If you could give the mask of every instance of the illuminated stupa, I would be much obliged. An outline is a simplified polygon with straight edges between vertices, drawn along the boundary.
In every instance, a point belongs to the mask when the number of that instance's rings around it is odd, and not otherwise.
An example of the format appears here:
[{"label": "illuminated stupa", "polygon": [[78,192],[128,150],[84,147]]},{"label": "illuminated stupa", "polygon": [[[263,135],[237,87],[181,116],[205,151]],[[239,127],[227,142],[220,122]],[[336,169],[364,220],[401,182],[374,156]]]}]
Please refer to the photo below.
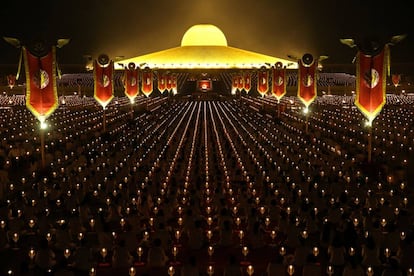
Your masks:
[{"label": "illuminated stupa", "polygon": [[209,24],[200,24],[190,27],[184,34],[181,41],[181,46],[123,60],[117,62],[116,69],[123,69],[123,65],[133,62],[138,65],[143,64],[151,68],[170,69],[239,69],[259,68],[266,65],[272,65],[277,62],[281,62],[288,68],[296,68],[297,64],[291,61],[237,48],[228,46],[226,37],[222,31],[216,26]]}]

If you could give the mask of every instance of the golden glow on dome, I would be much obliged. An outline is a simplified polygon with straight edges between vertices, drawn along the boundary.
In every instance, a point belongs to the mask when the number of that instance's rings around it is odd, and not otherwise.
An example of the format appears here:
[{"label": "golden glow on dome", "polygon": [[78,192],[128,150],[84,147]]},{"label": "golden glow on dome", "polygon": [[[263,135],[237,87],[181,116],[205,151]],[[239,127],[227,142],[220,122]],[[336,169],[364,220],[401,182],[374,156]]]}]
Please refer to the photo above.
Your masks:
[{"label": "golden glow on dome", "polygon": [[182,38],[181,42],[181,46],[227,46],[227,40],[223,32],[217,27],[213,25],[209,24],[199,24],[191,27],[186,31]]},{"label": "golden glow on dome", "polygon": [[119,70],[123,70],[125,65],[131,62],[144,67],[164,69],[196,69],[200,68],[207,69],[228,69],[232,68],[247,69],[259,68],[275,64],[280,62],[289,69],[297,69],[297,62],[295,62],[233,47],[228,46],[226,38],[223,32],[215,26],[210,24],[201,24],[193,26],[187,30],[182,38],[181,46],[139,56],[119,61],[115,63],[115,69]]}]

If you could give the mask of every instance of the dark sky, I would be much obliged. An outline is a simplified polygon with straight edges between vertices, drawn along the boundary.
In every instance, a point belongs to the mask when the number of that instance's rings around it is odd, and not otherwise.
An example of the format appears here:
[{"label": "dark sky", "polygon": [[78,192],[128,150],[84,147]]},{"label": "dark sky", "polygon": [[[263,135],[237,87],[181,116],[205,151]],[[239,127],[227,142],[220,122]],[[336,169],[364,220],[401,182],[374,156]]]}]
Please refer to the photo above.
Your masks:
[{"label": "dark sky", "polygon": [[[407,33],[408,37],[401,43],[393,47],[391,52],[393,62],[414,62],[412,50],[414,50],[414,10],[408,0],[379,1],[367,0],[226,0],[25,0],[21,1],[7,0],[2,2],[0,10],[0,36],[13,36],[26,40],[41,36],[50,40],[67,36],[73,40],[57,53],[61,63],[82,63],[84,54],[98,55],[105,52],[112,58],[116,56],[130,57],[178,46],[185,31],[194,24],[209,23],[218,26],[225,34],[230,46],[246,49],[284,58],[289,54],[299,56],[309,52],[315,55],[327,55],[331,57],[324,63],[350,63],[356,51],[339,43],[339,38],[349,37],[358,38],[375,35],[384,40],[396,34]],[[17,63],[19,51],[1,40],[0,45],[0,64]]]}]

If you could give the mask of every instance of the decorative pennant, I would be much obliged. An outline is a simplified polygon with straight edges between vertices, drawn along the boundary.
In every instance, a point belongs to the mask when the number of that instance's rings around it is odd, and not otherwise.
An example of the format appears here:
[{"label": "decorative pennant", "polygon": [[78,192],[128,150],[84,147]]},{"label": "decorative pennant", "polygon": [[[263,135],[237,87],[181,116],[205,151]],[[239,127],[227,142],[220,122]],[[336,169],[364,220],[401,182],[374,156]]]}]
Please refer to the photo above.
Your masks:
[{"label": "decorative pennant", "polygon": [[98,59],[94,61],[94,97],[99,104],[105,109],[106,107],[114,97],[113,93],[114,91],[113,75],[114,73],[114,65],[113,61],[109,61],[109,57],[105,55],[101,55]]},{"label": "decorative pennant", "polygon": [[234,95],[235,95],[238,88],[238,84],[239,80],[238,75],[233,75],[232,78],[232,83],[231,94]]},{"label": "decorative pennant", "polygon": [[369,55],[359,51],[357,54],[357,60],[356,93],[355,104],[368,120],[370,124],[379,113],[386,102],[386,78],[388,67],[388,61],[389,49],[388,45],[385,45],[382,51],[375,55]]},{"label": "decorative pennant", "polygon": [[22,51],[25,65],[26,79],[26,106],[37,118],[40,122],[44,122],[47,117],[53,113],[58,106],[58,101],[56,79],[56,48],[52,46],[51,50],[42,56],[37,56],[31,53],[26,47],[22,47]]},{"label": "decorative pennant", "polygon": [[172,74],[171,77],[171,89],[174,95],[178,93],[178,81],[177,76],[176,74]]},{"label": "decorative pennant", "polygon": [[153,92],[153,73],[151,70],[147,69],[143,71],[142,72],[142,78],[141,89],[144,95],[147,97]]},{"label": "decorative pennant", "polygon": [[278,101],[286,94],[286,70],[281,62],[278,62],[274,68],[272,70],[272,92],[273,96],[275,96]]},{"label": "decorative pennant", "polygon": [[13,89],[16,83],[16,77],[17,76],[11,74],[7,75],[7,83],[10,89]]},{"label": "decorative pennant", "polygon": [[166,87],[167,91],[171,91],[172,87],[172,78],[171,74],[167,74],[166,77]]},{"label": "decorative pennant", "polygon": [[317,70],[317,63],[310,54],[305,54],[302,59],[298,61],[298,90],[297,97],[302,101],[306,108],[314,101],[317,96],[317,78],[316,74]]},{"label": "decorative pennant", "polygon": [[259,70],[257,74],[257,90],[261,95],[262,97],[268,92],[269,88],[269,74],[268,70]]},{"label": "decorative pennant", "polygon": [[244,78],[242,73],[241,72],[238,76],[238,83],[237,88],[240,92],[241,91],[244,89]]},{"label": "decorative pennant", "polygon": [[392,81],[394,86],[397,87],[399,84],[401,80],[401,75],[399,74],[393,74],[392,77]]},{"label": "decorative pennant", "polygon": [[139,72],[138,68],[136,68],[134,63],[130,63],[126,69],[125,67],[124,77],[124,81],[125,95],[129,98],[132,103],[137,96],[138,96],[139,92],[139,86],[138,88],[139,82]]},{"label": "decorative pennant", "polygon": [[251,73],[247,72],[243,74],[243,82],[244,86],[243,89],[247,92],[245,93],[249,93],[249,92],[251,88]]},{"label": "decorative pennant", "polygon": [[160,93],[164,93],[166,90],[166,74],[162,73],[159,73],[158,78],[157,87]]}]

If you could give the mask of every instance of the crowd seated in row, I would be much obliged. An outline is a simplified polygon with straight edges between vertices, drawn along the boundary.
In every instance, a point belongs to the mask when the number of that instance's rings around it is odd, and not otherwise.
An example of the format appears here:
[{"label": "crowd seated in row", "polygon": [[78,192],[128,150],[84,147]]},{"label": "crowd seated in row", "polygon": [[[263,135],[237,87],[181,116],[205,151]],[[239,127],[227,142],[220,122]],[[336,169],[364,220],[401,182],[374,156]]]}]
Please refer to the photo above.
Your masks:
[{"label": "crowd seated in row", "polygon": [[[337,108],[344,98],[335,96],[322,98],[312,106],[308,119],[308,133],[305,129],[305,117],[297,100],[287,96],[282,102],[289,106],[279,115],[249,108],[249,99],[277,109],[277,103],[271,97],[197,101],[177,98],[163,102],[155,111],[138,110],[126,100],[120,98],[110,104],[106,111],[107,129],[103,131],[103,110],[87,97],[70,97],[47,121],[50,127],[41,133],[37,121],[18,101],[8,109],[0,109],[0,130],[2,139],[0,149],[0,274],[8,275],[164,275],[411,275],[414,261],[412,174],[414,134],[412,130],[413,106],[401,104],[403,96],[387,104],[372,126],[372,163],[367,162],[367,131],[363,118],[355,108]],[[45,135],[45,165],[40,160],[40,135]],[[150,105],[160,99],[138,97],[137,104]]]}]

